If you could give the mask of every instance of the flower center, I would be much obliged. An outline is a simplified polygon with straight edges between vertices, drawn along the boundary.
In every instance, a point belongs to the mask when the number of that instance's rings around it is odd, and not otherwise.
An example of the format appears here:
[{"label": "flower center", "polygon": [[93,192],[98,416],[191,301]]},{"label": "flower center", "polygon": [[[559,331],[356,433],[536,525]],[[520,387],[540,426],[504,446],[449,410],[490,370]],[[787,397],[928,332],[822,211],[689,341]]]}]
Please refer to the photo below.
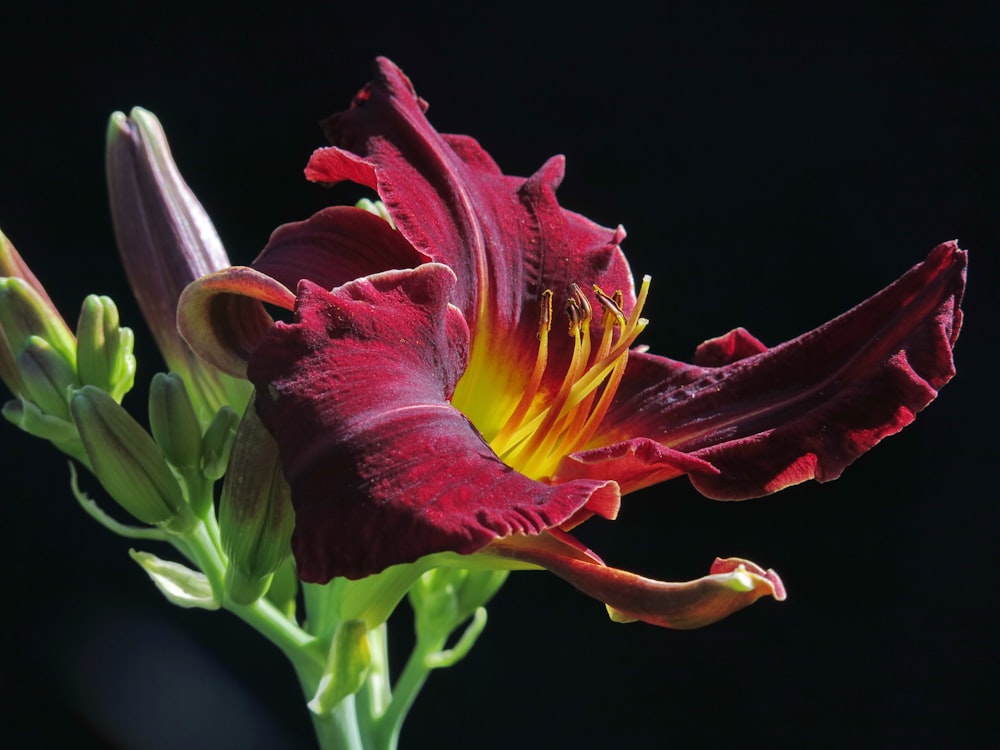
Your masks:
[{"label": "flower center", "polygon": [[639,316],[648,294],[651,277],[645,276],[642,281],[635,306],[627,317],[622,310],[623,295],[619,290],[610,296],[594,285],[594,294],[601,306],[601,333],[599,339],[591,336],[592,305],[580,287],[573,283],[566,307],[573,349],[561,381],[554,377],[549,366],[549,340],[552,324],[553,293],[548,289],[542,294],[538,331],[538,347],[527,379],[528,361],[521,360],[522,366],[512,368],[510,361],[503,362],[483,344],[486,337],[478,337],[480,346],[474,346],[468,369],[459,383],[451,402],[476,424],[493,450],[508,466],[531,478],[544,479],[552,475],[564,457],[585,447],[594,436],[610,406],[627,364],[629,350],[649,321]]}]

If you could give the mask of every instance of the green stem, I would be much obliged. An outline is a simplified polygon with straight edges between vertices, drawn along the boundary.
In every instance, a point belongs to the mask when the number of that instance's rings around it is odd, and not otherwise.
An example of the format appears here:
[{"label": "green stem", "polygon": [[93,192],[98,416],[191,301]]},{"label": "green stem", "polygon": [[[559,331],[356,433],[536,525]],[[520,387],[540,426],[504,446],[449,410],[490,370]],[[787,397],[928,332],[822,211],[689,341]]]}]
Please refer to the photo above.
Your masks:
[{"label": "green stem", "polygon": [[399,679],[393,689],[392,700],[384,714],[378,719],[373,736],[374,741],[373,750],[396,750],[403,722],[428,677],[431,670],[427,656],[439,650],[445,645],[445,638],[429,643],[417,643],[410,655]]},{"label": "green stem", "polygon": [[378,723],[386,712],[392,699],[391,681],[389,667],[387,625],[384,623],[368,632],[368,637],[371,659],[368,675],[356,698],[358,716],[362,731],[367,737],[376,736]]},{"label": "green stem", "polygon": [[[295,669],[306,702],[314,696],[325,669],[327,644],[312,634],[308,633],[264,597],[249,605],[237,605],[225,598],[224,585],[226,562],[218,542],[218,527],[210,513],[206,523],[199,523],[183,541],[189,552],[209,580],[218,600],[222,602],[224,607],[259,632],[280,649]],[[319,746],[323,750],[365,750],[353,696],[349,696],[325,715],[310,714]]]},{"label": "green stem", "polygon": [[358,721],[354,696],[348,696],[334,707],[329,713],[321,716],[310,712],[315,733],[321,750],[366,750]]}]

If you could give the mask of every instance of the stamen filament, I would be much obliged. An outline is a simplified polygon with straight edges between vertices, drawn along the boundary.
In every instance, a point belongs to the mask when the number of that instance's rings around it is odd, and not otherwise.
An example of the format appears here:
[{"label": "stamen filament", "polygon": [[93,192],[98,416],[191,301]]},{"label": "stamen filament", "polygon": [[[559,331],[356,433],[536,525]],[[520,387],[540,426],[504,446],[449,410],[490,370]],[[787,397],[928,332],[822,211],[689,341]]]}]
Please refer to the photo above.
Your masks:
[{"label": "stamen filament", "polygon": [[536,403],[545,369],[548,363],[547,336],[551,323],[551,291],[543,294],[542,315],[539,331],[539,349],[531,376],[518,404],[491,443],[494,450],[507,464],[527,475],[540,479],[550,476],[564,457],[586,446],[597,432],[612,403],[627,366],[629,350],[649,322],[640,316],[649,292],[649,276],[643,278],[634,308],[627,318],[622,310],[623,296],[619,290],[611,297],[595,286],[594,293],[603,308],[602,321],[603,333],[595,349],[592,345],[590,327],[593,311],[589,301],[578,286],[574,284],[566,307],[569,320],[569,332],[574,338],[573,351],[560,387],[550,402],[540,408]]},{"label": "stamen filament", "polygon": [[545,290],[542,295],[542,301],[538,337],[539,343],[532,374],[519,402],[515,409],[493,441],[494,450],[499,453],[502,449],[498,447],[507,444],[516,428],[523,420],[532,404],[541,382],[547,364],[548,354],[548,336],[551,329],[552,315],[552,302],[553,294],[551,290]]}]

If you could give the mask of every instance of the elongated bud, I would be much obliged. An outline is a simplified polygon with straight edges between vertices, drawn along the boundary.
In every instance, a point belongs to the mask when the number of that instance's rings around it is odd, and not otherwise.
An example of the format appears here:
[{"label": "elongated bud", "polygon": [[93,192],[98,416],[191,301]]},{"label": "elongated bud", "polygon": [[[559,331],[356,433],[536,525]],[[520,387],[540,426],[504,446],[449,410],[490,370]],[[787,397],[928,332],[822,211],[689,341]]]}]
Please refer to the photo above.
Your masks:
[{"label": "elongated bud", "polygon": [[105,296],[89,295],[83,303],[77,327],[77,369],[82,383],[96,386],[108,392],[118,403],[133,386],[136,367],[136,361],[133,353],[134,335],[131,329],[121,327],[117,308],[113,300]]},{"label": "elongated bud", "polygon": [[233,409],[227,406],[217,412],[205,432],[202,442],[202,471],[205,477],[213,481],[217,480],[225,474],[229,460],[233,443],[241,418]]},{"label": "elongated bud", "polygon": [[199,423],[182,379],[175,373],[157,373],[151,381],[149,399],[149,417],[152,436],[161,449],[167,461],[182,472],[199,471],[202,451],[202,437]]},{"label": "elongated bud", "polygon": [[152,437],[107,393],[93,386],[84,386],[74,394],[71,403],[71,411],[93,471],[109,495],[128,512],[142,522],[163,527],[172,532],[183,533],[193,526],[196,519],[185,501],[181,488]]},{"label": "elongated bud", "polygon": [[74,368],[76,364],[76,343],[73,335],[47,296],[26,280],[18,277],[0,278],[0,329],[4,351],[0,356],[0,375],[16,393],[21,392],[13,386],[22,384],[13,361],[26,345],[29,338],[35,336],[45,341]]},{"label": "elongated bud", "polygon": [[[0,300],[17,293],[6,280],[19,279],[34,293],[29,295],[22,293],[24,300],[0,301],[0,377],[12,392],[19,395],[24,394],[24,386],[14,360],[25,341],[25,325],[17,311],[26,305],[33,310],[29,319],[41,318],[48,321],[49,325],[57,329],[53,338],[60,340],[70,340],[72,336],[47,293],[5,235],[0,231],[0,284],[5,288],[0,294]],[[26,335],[39,335],[48,339],[44,330],[32,327],[29,322]]]},{"label": "elongated bud", "polygon": [[227,593],[236,604],[251,604],[266,592],[272,575],[290,553],[290,541],[294,520],[290,489],[283,475],[275,442],[260,421],[252,404],[245,412],[234,441],[220,501],[219,518],[221,541],[230,562],[226,575]]},{"label": "elongated bud", "polygon": [[178,334],[176,326],[176,308],[181,291],[197,278],[230,265],[229,259],[206,212],[184,180],[173,160],[164,131],[154,114],[135,107],[127,118],[121,111],[112,114],[107,133],[106,162],[109,194],[116,239],[126,272],[144,316],[170,369],[183,377],[191,388],[191,396],[199,414],[210,415],[227,403],[242,410],[250,390],[248,385],[226,376],[196,356]]},{"label": "elongated bud", "polygon": [[80,385],[72,365],[45,340],[37,336],[30,336],[16,360],[26,391],[25,396],[37,405],[44,414],[57,417],[67,422],[72,422],[69,409],[69,400],[71,391]]}]

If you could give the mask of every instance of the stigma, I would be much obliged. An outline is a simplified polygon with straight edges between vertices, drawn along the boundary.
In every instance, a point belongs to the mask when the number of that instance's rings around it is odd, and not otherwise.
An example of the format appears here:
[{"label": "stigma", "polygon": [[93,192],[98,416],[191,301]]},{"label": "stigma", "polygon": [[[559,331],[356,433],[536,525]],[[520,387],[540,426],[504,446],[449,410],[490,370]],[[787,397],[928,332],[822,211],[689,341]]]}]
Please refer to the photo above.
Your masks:
[{"label": "stigma", "polygon": [[[534,479],[544,480],[553,474],[564,457],[588,446],[610,407],[627,365],[629,351],[649,321],[640,316],[648,294],[650,276],[642,279],[635,304],[629,315],[624,314],[622,292],[607,293],[595,284],[593,294],[600,306],[596,311],[582,288],[572,283],[564,307],[573,349],[563,372],[555,374],[550,357],[551,336],[563,334],[553,332],[553,293],[549,289],[541,294],[538,330],[538,343],[530,375],[516,378],[492,355],[489,364],[473,356],[469,369],[496,368],[476,373],[466,372],[466,389],[458,388],[452,404],[461,409],[463,404],[492,404],[489,426],[477,424],[490,446],[499,458],[514,469]],[[594,324],[596,317],[600,324],[599,330]],[[476,423],[475,415],[465,412]]]}]

